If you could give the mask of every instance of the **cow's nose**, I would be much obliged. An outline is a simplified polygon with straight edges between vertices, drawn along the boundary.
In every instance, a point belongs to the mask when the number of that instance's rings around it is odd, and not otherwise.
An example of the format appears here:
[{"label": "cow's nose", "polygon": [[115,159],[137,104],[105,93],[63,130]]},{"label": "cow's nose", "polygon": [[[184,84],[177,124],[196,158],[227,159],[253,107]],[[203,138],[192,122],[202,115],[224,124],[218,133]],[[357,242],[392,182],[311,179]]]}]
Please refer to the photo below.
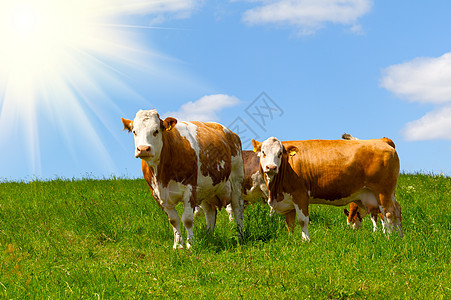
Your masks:
[{"label": "cow's nose", "polygon": [[275,173],[276,173],[277,169],[277,166],[275,165],[267,165],[266,168],[266,172]]},{"label": "cow's nose", "polygon": [[138,146],[136,150],[136,155],[137,159],[138,157],[143,158],[141,157],[146,157],[150,156],[151,148],[150,146]]}]

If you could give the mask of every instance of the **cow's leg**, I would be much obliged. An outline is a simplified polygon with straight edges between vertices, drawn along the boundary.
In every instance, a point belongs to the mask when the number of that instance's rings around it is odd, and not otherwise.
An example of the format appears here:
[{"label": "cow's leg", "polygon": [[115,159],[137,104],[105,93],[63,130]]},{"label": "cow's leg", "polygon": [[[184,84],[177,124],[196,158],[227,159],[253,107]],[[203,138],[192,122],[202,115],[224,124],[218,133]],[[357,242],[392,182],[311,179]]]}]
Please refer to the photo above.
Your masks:
[{"label": "cow's leg", "polygon": [[296,217],[296,210],[290,210],[290,211],[284,214],[288,230],[289,233],[291,234],[295,233],[294,232]]},{"label": "cow's leg", "polygon": [[211,205],[205,201],[204,200],[201,204],[202,209],[204,210],[206,221],[207,230],[212,233],[214,232],[214,228],[216,223],[216,217],[217,213],[216,208]]},{"label": "cow's leg", "polygon": [[187,233],[187,241],[186,245],[188,249],[191,248],[191,245],[194,241],[193,225],[194,219],[194,211],[189,200],[190,200],[191,195],[186,195],[184,201],[184,208],[182,216],[182,221],[186,229]]},{"label": "cow's leg", "polygon": [[310,241],[308,230],[309,214],[308,207],[308,203],[303,203],[300,208],[297,204],[294,205],[298,222],[299,222],[302,227],[302,236],[303,240],[308,241]]},{"label": "cow's leg", "polygon": [[180,231],[180,219],[178,214],[175,208],[170,209],[164,208],[164,210],[168,216],[169,221],[173,227],[174,235],[174,243],[173,248],[175,249],[184,247],[184,243],[183,238]]},{"label": "cow's leg", "polygon": [[231,204],[228,204],[226,207],[226,211],[229,217],[229,220],[230,222],[233,221],[233,210]]},{"label": "cow's leg", "polygon": [[235,221],[236,219],[237,231],[237,235],[239,239],[243,239],[243,213],[244,205],[243,201],[241,197],[242,182],[242,178],[241,180],[233,180],[231,183],[231,204],[234,215]]},{"label": "cow's leg", "polygon": [[371,220],[373,224],[373,232],[377,231],[378,229],[377,222],[378,214],[376,213],[371,213]]}]

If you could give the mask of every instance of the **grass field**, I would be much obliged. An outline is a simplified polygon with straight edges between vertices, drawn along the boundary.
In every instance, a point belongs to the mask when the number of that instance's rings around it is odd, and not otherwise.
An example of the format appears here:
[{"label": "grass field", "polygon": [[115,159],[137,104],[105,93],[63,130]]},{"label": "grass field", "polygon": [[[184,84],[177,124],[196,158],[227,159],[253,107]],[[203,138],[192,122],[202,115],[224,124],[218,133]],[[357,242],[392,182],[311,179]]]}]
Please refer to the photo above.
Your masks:
[{"label": "grass field", "polygon": [[220,211],[214,235],[206,235],[204,216],[198,216],[195,221],[196,241],[192,250],[172,250],[173,234],[166,216],[151,197],[150,192],[144,180],[111,179],[107,180],[57,180],[45,182],[35,181],[27,183],[0,182],[0,298],[16,299],[31,298],[84,298],[88,299],[109,298],[157,298],[228,299],[232,298],[331,299],[451,299],[451,177],[415,175],[401,175],[396,196],[402,207],[404,239],[394,235],[389,238],[381,232],[372,233],[372,222],[365,217],[363,228],[356,232],[347,227],[342,208],[312,205],[310,211],[310,243],[302,242],[300,227],[293,236],[288,235],[283,217],[278,215],[271,217],[267,205],[255,204],[246,208],[244,223],[245,242],[237,243],[234,224],[229,222],[225,210]]}]

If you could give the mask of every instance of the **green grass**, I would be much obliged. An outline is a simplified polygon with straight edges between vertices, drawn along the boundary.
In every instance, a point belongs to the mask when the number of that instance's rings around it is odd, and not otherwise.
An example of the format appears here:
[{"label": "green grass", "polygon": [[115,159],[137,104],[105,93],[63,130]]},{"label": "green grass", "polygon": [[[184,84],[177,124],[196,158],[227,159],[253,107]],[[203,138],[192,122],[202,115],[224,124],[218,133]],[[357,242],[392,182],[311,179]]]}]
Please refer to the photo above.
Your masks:
[{"label": "green grass", "polygon": [[451,299],[451,230],[451,177],[416,175],[401,175],[396,196],[402,207],[404,239],[394,235],[389,238],[381,232],[372,233],[372,223],[365,217],[363,228],[356,232],[347,227],[342,207],[310,206],[310,243],[302,242],[300,228],[292,236],[288,235],[283,217],[279,215],[271,217],[267,205],[255,204],[246,208],[244,223],[245,242],[240,243],[236,240],[234,223],[229,223],[224,209],[219,214],[214,236],[206,233],[204,216],[198,216],[195,221],[196,241],[192,250],[172,250],[173,234],[166,216],[152,198],[144,180],[113,179],[109,180],[57,180],[45,182],[35,181],[27,183],[0,182],[0,298],[16,299],[31,298],[85,298],[89,299],[108,298],[210,298],[228,299],[232,298],[331,299]]}]

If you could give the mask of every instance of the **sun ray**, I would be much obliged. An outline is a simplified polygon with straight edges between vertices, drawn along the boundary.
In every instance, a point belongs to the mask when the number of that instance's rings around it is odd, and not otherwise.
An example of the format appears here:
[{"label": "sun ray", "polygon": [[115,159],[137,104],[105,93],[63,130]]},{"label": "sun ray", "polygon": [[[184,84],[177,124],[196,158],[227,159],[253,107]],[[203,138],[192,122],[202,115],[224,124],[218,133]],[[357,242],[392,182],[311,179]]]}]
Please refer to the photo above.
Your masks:
[{"label": "sun ray", "polygon": [[136,5],[144,5],[146,1],[128,1],[84,0],[15,0],[0,2],[0,112],[0,145],[7,145],[13,135],[21,135],[21,145],[27,149],[32,172],[39,176],[41,171],[40,154],[40,118],[44,118],[55,125],[65,141],[67,150],[71,157],[76,157],[73,133],[83,136],[94,150],[105,154],[101,163],[110,170],[114,169],[101,138],[96,132],[94,124],[101,123],[111,134],[113,131],[103,112],[106,108],[119,112],[119,108],[105,89],[107,84],[131,94],[136,93],[119,79],[131,68],[153,68],[152,58],[165,56],[150,49],[138,41],[128,30],[138,29],[179,30],[183,29],[124,24],[122,16],[129,15]]}]

